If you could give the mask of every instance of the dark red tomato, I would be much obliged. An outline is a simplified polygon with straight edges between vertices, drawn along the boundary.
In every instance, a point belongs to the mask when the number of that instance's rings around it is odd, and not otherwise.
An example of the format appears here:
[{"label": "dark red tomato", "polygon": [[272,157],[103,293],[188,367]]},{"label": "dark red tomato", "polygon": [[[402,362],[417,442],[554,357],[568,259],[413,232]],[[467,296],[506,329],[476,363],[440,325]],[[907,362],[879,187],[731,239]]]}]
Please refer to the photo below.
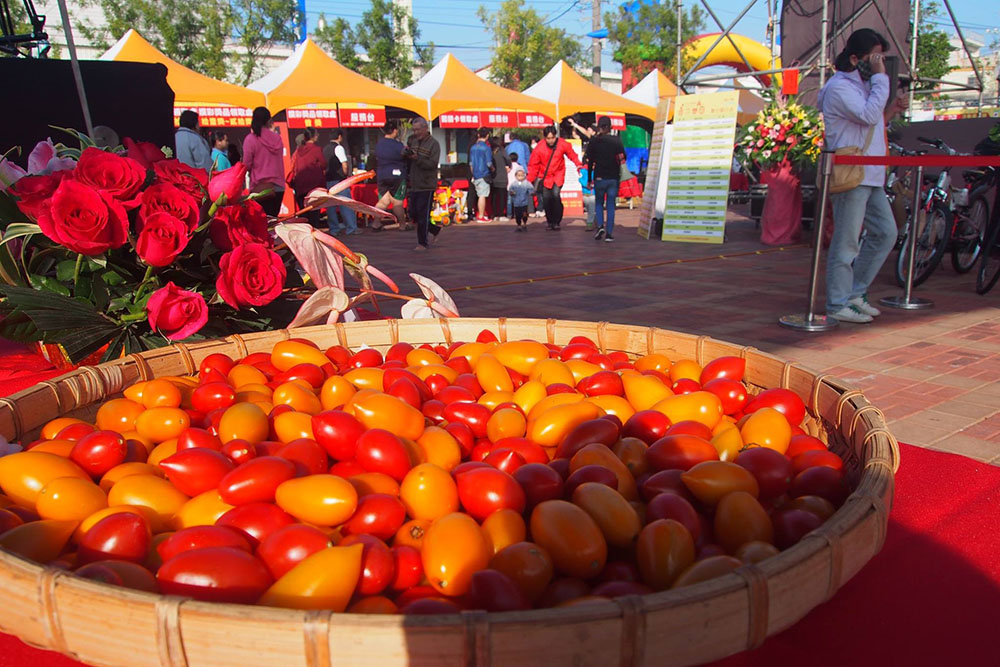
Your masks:
[{"label": "dark red tomato", "polygon": [[523,458],[525,463],[548,463],[549,459],[544,449],[526,438],[518,437],[509,437],[498,440],[494,445],[494,449],[509,449],[517,453]]},{"label": "dark red tomato", "polygon": [[279,375],[281,371],[268,359],[257,363],[252,364],[255,368],[263,373],[267,379],[269,384],[273,383],[275,377]]},{"label": "dark red tomato", "polygon": [[323,370],[317,365],[310,363],[300,363],[277,375],[274,380],[276,383],[281,384],[295,380],[301,380],[306,382],[314,388],[317,389],[321,387],[325,381],[326,376]]},{"label": "dark red tomato", "polygon": [[576,360],[585,360],[594,353],[596,346],[591,345],[584,343],[572,343],[562,348],[558,357],[563,361]]},{"label": "dark red tomato", "polygon": [[420,392],[414,383],[407,378],[398,378],[386,392],[388,394],[396,397],[411,406],[419,410],[422,402]]},{"label": "dark red tomato", "polygon": [[774,529],[775,546],[783,550],[792,546],[802,539],[806,534],[818,528],[824,522],[821,518],[812,512],[801,509],[779,509],[772,513],[771,518]]},{"label": "dark red tomato", "polygon": [[7,531],[24,523],[20,516],[6,509],[0,509],[0,536]]},{"label": "dark red tomato", "polygon": [[476,438],[485,438],[487,434],[487,423],[491,414],[490,409],[478,403],[459,402],[447,405],[444,412],[445,419],[451,422],[456,421],[464,424],[469,427]]},{"label": "dark red tomato", "polygon": [[385,370],[400,370],[406,368],[405,362],[396,360],[387,360],[379,367]]},{"label": "dark red tomato", "polygon": [[564,481],[570,476],[570,460],[567,458],[553,458],[547,465],[557,472]]},{"label": "dark red tomato", "polygon": [[196,448],[203,448],[218,451],[222,451],[222,444],[218,436],[200,428],[190,427],[181,432],[177,439],[177,451]]},{"label": "dark red tomato", "polygon": [[621,437],[637,437],[649,445],[665,435],[671,423],[667,415],[655,410],[643,410],[636,413],[627,420],[622,428]]},{"label": "dark red tomato", "polygon": [[594,374],[579,381],[576,386],[577,390],[588,396],[611,395],[620,396],[624,396],[624,390],[623,383],[619,374],[612,371],[602,370]]},{"label": "dark red tomato", "polygon": [[164,470],[166,478],[181,492],[191,497],[217,487],[222,479],[231,471],[235,469],[235,464],[221,452],[202,448],[196,448],[179,451],[160,462],[159,467]]},{"label": "dark red tomato", "polygon": [[94,478],[101,477],[109,470],[125,461],[128,453],[127,442],[118,432],[101,430],[89,433],[85,435],[75,443],[70,452],[69,458]]},{"label": "dark red tomato", "polygon": [[467,358],[463,356],[459,356],[446,360],[445,365],[451,368],[460,374],[473,373],[473,369]]},{"label": "dark red tomato", "polygon": [[346,367],[347,363],[351,356],[351,352],[346,347],[339,345],[334,345],[324,351],[324,355],[339,368]]},{"label": "dark red tomato", "polygon": [[248,537],[252,547],[256,548],[260,541],[264,539],[279,528],[297,523],[294,517],[280,509],[277,505],[271,503],[257,502],[235,507],[224,514],[216,521],[216,525],[227,526],[238,529]]},{"label": "dark red tomato", "polygon": [[23,523],[28,523],[34,521],[38,521],[40,518],[38,514],[32,509],[15,505],[11,505],[4,508],[7,511],[14,514],[21,519]]},{"label": "dark red tomato", "polygon": [[[239,360],[238,364],[245,365],[251,365],[256,366],[262,363],[269,362],[271,358],[269,353],[263,352],[256,352],[248,355],[240,360]],[[312,345],[312,343],[304,343],[308,345]]]},{"label": "dark red tomato", "polygon": [[454,437],[459,444],[463,458],[469,456],[475,444],[475,436],[471,428],[462,423],[456,422],[450,422],[445,425],[445,429]]},{"label": "dark red tomato", "polygon": [[307,438],[299,438],[288,443],[277,452],[277,456],[291,461],[295,465],[297,474],[301,476],[326,473],[330,464],[326,451],[314,440]]},{"label": "dark red tomato", "polygon": [[609,447],[617,441],[621,434],[621,429],[614,423],[608,420],[599,418],[586,421],[579,424],[566,435],[556,449],[555,458],[571,458],[581,449],[590,444],[599,443]]},{"label": "dark red tomato", "polygon": [[564,480],[552,466],[541,463],[527,463],[517,469],[513,474],[514,479],[521,485],[525,495],[527,508],[531,508],[544,501],[564,498],[565,494]]},{"label": "dark red tomato", "polygon": [[413,465],[407,449],[396,435],[383,429],[372,429],[364,432],[358,439],[355,460],[368,472],[380,472],[388,475],[397,481],[401,481]]},{"label": "dark red tomato", "polygon": [[478,334],[476,338],[476,342],[483,343],[499,342],[497,336],[491,330],[487,329],[482,329]]},{"label": "dark red tomato", "polygon": [[485,462],[485,458],[487,457],[494,447],[492,442],[484,438],[477,440],[469,456],[471,461],[481,462]]},{"label": "dark red tomato", "polygon": [[614,560],[607,562],[601,572],[595,579],[595,583],[604,583],[612,581],[640,582],[640,573],[635,563],[631,560]]},{"label": "dark red tomato", "polygon": [[147,462],[149,452],[146,447],[142,442],[131,438],[126,440],[126,453],[125,462]]},{"label": "dark red tomato", "polygon": [[494,406],[491,411],[491,414],[494,414],[501,410],[506,409],[510,409],[515,410],[525,416],[527,415],[522,408],[514,402],[510,401],[499,403]]},{"label": "dark red tomato", "polygon": [[553,395],[563,393],[575,393],[576,389],[568,384],[562,383],[553,383],[546,386],[546,395]]},{"label": "dark red tomato", "polygon": [[311,555],[333,545],[328,536],[315,527],[303,524],[294,524],[277,529],[263,540],[257,549],[257,555],[262,561],[276,580]]},{"label": "dark red tomato", "polygon": [[826,466],[841,472],[843,471],[843,460],[837,455],[829,451],[821,451],[813,450],[800,453],[792,459],[792,466],[796,474],[808,468],[818,466]]},{"label": "dark red tomato", "polygon": [[[413,601],[399,607],[399,613],[405,615],[427,615],[458,614],[463,610],[456,603],[451,600],[439,597],[426,597],[413,600]],[[438,593],[432,588],[431,588],[435,595]]]},{"label": "dark red tomato", "polygon": [[274,501],[275,491],[279,484],[296,476],[296,465],[291,461],[282,457],[264,456],[247,461],[225,475],[219,482],[218,489],[221,498],[225,503],[236,506],[245,505],[252,503],[270,503]]},{"label": "dark red tomato", "polygon": [[83,566],[74,571],[77,576],[106,584],[118,586],[124,586],[124,581],[120,575],[114,570],[104,564],[95,562]]},{"label": "dark red tomato", "polygon": [[494,612],[525,610],[531,607],[530,603],[514,581],[505,574],[493,569],[484,569],[473,574],[468,590],[464,597],[464,601],[466,609],[478,609]]},{"label": "dark red tomato", "polygon": [[450,382],[445,376],[438,374],[432,374],[424,379],[425,383],[431,391],[432,395],[436,396],[442,390],[448,386],[450,386]]},{"label": "dark red tomato", "polygon": [[480,468],[492,468],[492,466],[481,461],[470,460],[461,463],[452,470],[452,476],[456,479],[461,475],[470,470]]},{"label": "dark red tomato", "polygon": [[342,533],[346,535],[355,534],[370,534],[382,540],[386,541],[390,539],[404,523],[406,516],[404,505],[397,497],[386,494],[369,494],[360,498],[356,511],[351,517],[341,528]]},{"label": "dark red tomato", "polygon": [[525,494],[519,483],[511,476],[499,470],[488,468],[477,468],[461,474],[456,480],[460,502],[469,515],[481,522],[496,510],[503,509],[512,509],[519,513],[524,511],[526,500]]},{"label": "dark red tomato", "polygon": [[334,459],[340,461],[346,461],[354,458],[358,439],[365,430],[361,422],[352,415],[341,410],[331,410],[322,412],[312,417],[311,423],[315,440]]},{"label": "dark red tomato", "polygon": [[718,453],[714,446],[708,440],[695,436],[683,434],[664,436],[650,445],[646,452],[647,461],[651,469],[659,471],[677,469],[685,471],[704,461],[718,460]]},{"label": "dark red tomato", "polygon": [[404,369],[387,369],[383,375],[383,390],[387,391],[393,384],[400,379],[408,379],[415,387],[419,393],[421,402],[432,399],[433,395],[424,381],[411,371]]},{"label": "dark red tomato", "polygon": [[391,552],[385,542],[371,535],[363,534],[349,535],[340,542],[339,546],[348,546],[359,543],[364,545],[361,564],[362,570],[355,593],[365,596],[379,594],[391,584],[395,577],[395,561]]},{"label": "dark red tomato", "polygon": [[520,467],[526,463],[525,459],[519,454],[512,449],[506,448],[494,447],[482,461],[508,474],[512,474]]},{"label": "dark red tomato", "polygon": [[401,341],[396,343],[389,348],[386,353],[385,356],[386,361],[401,361],[405,363],[406,361],[407,354],[415,348],[409,343]]},{"label": "dark red tomato", "polygon": [[794,477],[788,494],[792,499],[807,495],[818,496],[826,499],[836,507],[840,507],[846,499],[850,492],[841,472],[832,468],[824,466],[818,466],[805,469]]},{"label": "dark red tomato", "polygon": [[681,378],[674,382],[671,386],[672,391],[676,394],[689,394],[701,390],[701,385],[695,380],[688,378]]},{"label": "dark red tomato", "polygon": [[753,474],[759,484],[759,498],[764,499],[775,498],[787,492],[794,476],[792,462],[784,455],[772,449],[763,447],[752,447],[739,453],[734,460],[736,464],[741,466]]},{"label": "dark red tomato", "polygon": [[250,553],[251,549],[249,542],[239,531],[223,526],[193,526],[176,532],[172,534],[157,545],[156,550],[163,563],[186,551],[210,547],[231,547]]},{"label": "dark red tomato", "polygon": [[76,561],[84,563],[108,559],[125,560],[138,563],[144,562],[151,548],[151,530],[145,518],[139,515],[127,512],[110,514],[94,524],[81,538]]},{"label": "dark red tomato", "polygon": [[590,586],[581,579],[565,577],[555,579],[549,584],[535,603],[538,608],[554,607],[563,602],[588,595],[590,591]]},{"label": "dark red tomato", "polygon": [[[474,402],[483,395],[484,391],[475,374],[470,372],[470,373],[459,374],[451,386],[457,389],[463,389],[468,392],[472,397],[472,402]],[[440,398],[447,403],[455,402]]]},{"label": "dark red tomato", "polygon": [[420,409],[425,417],[435,424],[439,424],[444,421],[444,414],[445,404],[441,401],[434,398],[423,403]]},{"label": "dark red tomato", "polygon": [[245,440],[239,439],[233,439],[226,443],[220,451],[238,465],[242,464],[256,457],[257,453],[255,445]]},{"label": "dark red tomato", "polygon": [[235,361],[227,355],[219,353],[214,353],[205,357],[199,365],[199,373],[202,374],[208,369],[212,369],[224,376],[235,366]]},{"label": "dark red tomato", "polygon": [[728,555],[725,549],[719,545],[714,543],[705,543],[699,547],[696,556],[696,561],[700,561],[708,558]]},{"label": "dark red tomato", "polygon": [[709,441],[713,438],[712,430],[700,422],[689,420],[685,420],[670,425],[665,434],[666,435],[692,435]]},{"label": "dark red tomato", "polygon": [[64,428],[57,434],[55,439],[73,441],[77,441],[96,430],[94,426],[86,423],[74,423]]},{"label": "dark red tomato", "polygon": [[271,440],[265,440],[267,441],[262,441],[255,444],[255,449],[258,456],[276,456],[278,451],[279,451],[283,448],[285,443]]},{"label": "dark red tomato", "polygon": [[751,399],[744,408],[745,414],[749,414],[763,407],[771,407],[784,414],[790,424],[797,426],[802,422],[805,416],[805,406],[801,398],[795,393],[787,389],[779,388],[773,388],[764,391]]},{"label": "dark red tomato", "polygon": [[211,547],[185,552],[164,563],[157,572],[157,581],[163,594],[185,596],[207,601],[252,604],[272,585],[273,579],[263,562],[245,551],[228,547]]},{"label": "dark red tomato", "polygon": [[709,383],[717,379],[725,379],[738,382],[741,382],[744,376],[746,363],[745,359],[739,357],[729,356],[720,357],[709,362],[703,367],[699,380],[703,387]]},{"label": "dark red tomato", "polygon": [[362,466],[352,459],[351,461],[341,461],[333,464],[329,470],[329,474],[340,476],[346,479],[351,477],[357,475],[367,472]]},{"label": "dark red tomato", "polygon": [[612,581],[598,585],[591,591],[590,595],[602,597],[613,598],[629,595],[643,595],[653,593],[653,589],[639,582],[623,581]]},{"label": "dark red tomato", "polygon": [[656,496],[662,493],[673,493],[681,496],[690,502],[694,500],[682,479],[683,470],[674,469],[656,472],[646,478],[639,486],[640,492],[644,501],[649,502]]},{"label": "dark red tomato", "polygon": [[709,382],[701,388],[704,390],[714,394],[720,399],[724,413],[728,415],[732,415],[743,409],[747,403],[748,395],[746,388],[741,382],[724,378],[719,378]]},{"label": "dark red tomato", "polygon": [[364,348],[353,355],[347,360],[346,365],[349,368],[357,368],[370,367],[374,368],[380,366],[384,360],[380,352],[373,348]]},{"label": "dark red tomato", "polygon": [[698,513],[689,501],[674,493],[665,492],[657,495],[647,504],[645,520],[647,524],[660,519],[672,519],[682,524],[689,532],[696,545],[701,537],[701,523]]},{"label": "dark red tomato", "polygon": [[389,587],[398,591],[405,590],[418,585],[423,578],[424,573],[421,552],[415,547],[408,545],[395,545],[390,550],[393,556],[395,568],[395,575]]},{"label": "dark red tomato", "polygon": [[574,490],[583,483],[592,482],[603,484],[613,489],[617,490],[618,486],[618,476],[611,470],[601,465],[592,464],[582,466],[571,474],[565,482],[564,489],[564,497],[568,498],[572,496]]},{"label": "dark red tomato", "polygon": [[827,451],[826,445],[820,440],[813,436],[804,434],[793,435],[790,441],[788,448],[785,452],[786,457],[793,459],[800,454],[807,451]]}]

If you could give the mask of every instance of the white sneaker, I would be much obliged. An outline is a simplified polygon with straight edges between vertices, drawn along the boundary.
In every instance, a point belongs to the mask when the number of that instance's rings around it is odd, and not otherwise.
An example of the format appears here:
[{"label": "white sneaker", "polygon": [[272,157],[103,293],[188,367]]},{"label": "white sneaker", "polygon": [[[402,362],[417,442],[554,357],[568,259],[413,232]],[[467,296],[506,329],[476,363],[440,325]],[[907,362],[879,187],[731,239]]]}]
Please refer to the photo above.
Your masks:
[{"label": "white sneaker", "polygon": [[862,312],[872,317],[877,317],[881,314],[880,310],[872,305],[868,300],[866,294],[849,300],[848,304],[853,306]]},{"label": "white sneaker", "polygon": [[850,304],[829,315],[836,319],[843,322],[858,323],[869,323],[873,321],[873,316],[863,313],[856,305]]},{"label": "white sneaker", "polygon": [[510,218],[509,218],[505,216],[500,216],[502,217],[496,218],[497,222],[505,223],[510,221]]}]

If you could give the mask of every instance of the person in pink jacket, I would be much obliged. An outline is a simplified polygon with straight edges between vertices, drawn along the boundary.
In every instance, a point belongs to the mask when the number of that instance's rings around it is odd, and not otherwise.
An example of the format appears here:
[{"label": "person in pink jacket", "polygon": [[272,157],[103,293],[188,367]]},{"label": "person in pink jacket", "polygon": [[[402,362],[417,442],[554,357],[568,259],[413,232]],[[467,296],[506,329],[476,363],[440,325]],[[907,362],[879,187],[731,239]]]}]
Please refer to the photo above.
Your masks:
[{"label": "person in pink jacket", "polygon": [[243,163],[248,169],[251,192],[262,192],[270,190],[272,194],[257,200],[268,215],[274,217],[280,213],[285,187],[283,168],[283,153],[284,147],[279,134],[274,130],[270,112],[264,107],[256,107],[253,112],[250,133],[245,139],[243,145]]}]

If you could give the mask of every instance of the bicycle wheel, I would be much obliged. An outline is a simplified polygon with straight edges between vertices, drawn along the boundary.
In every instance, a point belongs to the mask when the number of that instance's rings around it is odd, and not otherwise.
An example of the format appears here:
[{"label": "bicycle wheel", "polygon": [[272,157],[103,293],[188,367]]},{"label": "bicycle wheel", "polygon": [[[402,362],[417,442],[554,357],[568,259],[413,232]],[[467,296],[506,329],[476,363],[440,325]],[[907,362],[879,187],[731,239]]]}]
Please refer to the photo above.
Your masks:
[{"label": "bicycle wheel", "polygon": [[974,198],[964,212],[958,214],[958,219],[953,240],[953,246],[951,258],[953,267],[957,273],[966,273],[974,267],[979,255],[989,220],[989,205],[985,197],[980,195]]},{"label": "bicycle wheel", "polygon": [[[925,215],[917,216],[918,220],[923,219],[923,225],[918,231],[914,259],[913,286],[919,285],[931,275],[943,258],[949,238],[950,222],[949,218],[950,212],[942,206],[935,206]],[[900,287],[905,287],[909,239],[907,238],[897,256],[896,271],[896,279]]]},{"label": "bicycle wheel", "polygon": [[985,294],[995,285],[1000,277],[1000,216],[994,216],[981,251],[979,271],[977,277],[976,291],[980,294]]}]

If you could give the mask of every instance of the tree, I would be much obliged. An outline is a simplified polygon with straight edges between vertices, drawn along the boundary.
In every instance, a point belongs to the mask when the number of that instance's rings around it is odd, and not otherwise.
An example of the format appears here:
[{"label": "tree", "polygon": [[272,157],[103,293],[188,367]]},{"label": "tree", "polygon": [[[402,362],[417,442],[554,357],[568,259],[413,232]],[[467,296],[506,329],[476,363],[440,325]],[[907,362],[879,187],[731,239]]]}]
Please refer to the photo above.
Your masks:
[{"label": "tree", "polygon": [[[421,45],[417,43],[420,33],[417,21],[411,16],[405,8],[388,0],[371,0],[371,6],[363,15],[353,32],[345,31],[344,35],[353,35],[356,45],[362,49],[367,58],[361,59],[356,70],[368,77],[400,88],[410,85],[413,81],[412,71],[415,64],[426,69],[433,63],[434,44]],[[345,41],[339,47],[342,53],[355,46]]]},{"label": "tree", "polygon": [[[675,4],[665,2],[655,4],[640,4],[637,11],[628,12],[625,5],[605,15],[605,23],[609,31],[609,38],[614,46],[614,60],[624,67],[633,69],[638,78],[657,67],[670,73],[671,78],[676,79],[676,50],[677,20]],[[682,17],[682,42],[686,42],[703,31],[705,13],[696,6],[692,6]],[[685,55],[683,65],[688,66],[694,62]]]},{"label": "tree", "polygon": [[477,15],[487,29],[494,37],[496,44],[490,66],[490,77],[493,82],[512,89],[522,90],[536,82],[560,60],[565,60],[572,68],[580,64],[583,52],[580,43],[561,29],[547,25],[543,19],[533,8],[525,7],[524,0],[505,0],[494,14],[490,14],[483,5],[477,11]]},{"label": "tree", "polygon": [[313,38],[319,46],[329,53],[337,62],[351,70],[359,72],[362,64],[356,50],[357,38],[349,22],[342,18],[337,18],[331,23],[327,23],[325,15],[321,13],[316,28],[313,34]]},{"label": "tree", "polygon": [[[949,58],[952,51],[956,50],[950,43],[949,35],[934,24],[940,16],[940,6],[934,0],[922,0],[920,7],[920,21],[917,45],[917,73],[920,78],[931,79],[943,79],[953,68],[949,63]],[[938,84],[930,82],[917,84],[916,90],[927,91],[935,89]]]},{"label": "tree", "polygon": [[234,57],[240,70],[236,82],[246,86],[262,74],[262,59],[273,44],[294,44],[298,38],[297,26],[301,26],[303,20],[297,0],[237,0],[226,3],[228,7],[227,25],[237,44],[243,51]]}]

